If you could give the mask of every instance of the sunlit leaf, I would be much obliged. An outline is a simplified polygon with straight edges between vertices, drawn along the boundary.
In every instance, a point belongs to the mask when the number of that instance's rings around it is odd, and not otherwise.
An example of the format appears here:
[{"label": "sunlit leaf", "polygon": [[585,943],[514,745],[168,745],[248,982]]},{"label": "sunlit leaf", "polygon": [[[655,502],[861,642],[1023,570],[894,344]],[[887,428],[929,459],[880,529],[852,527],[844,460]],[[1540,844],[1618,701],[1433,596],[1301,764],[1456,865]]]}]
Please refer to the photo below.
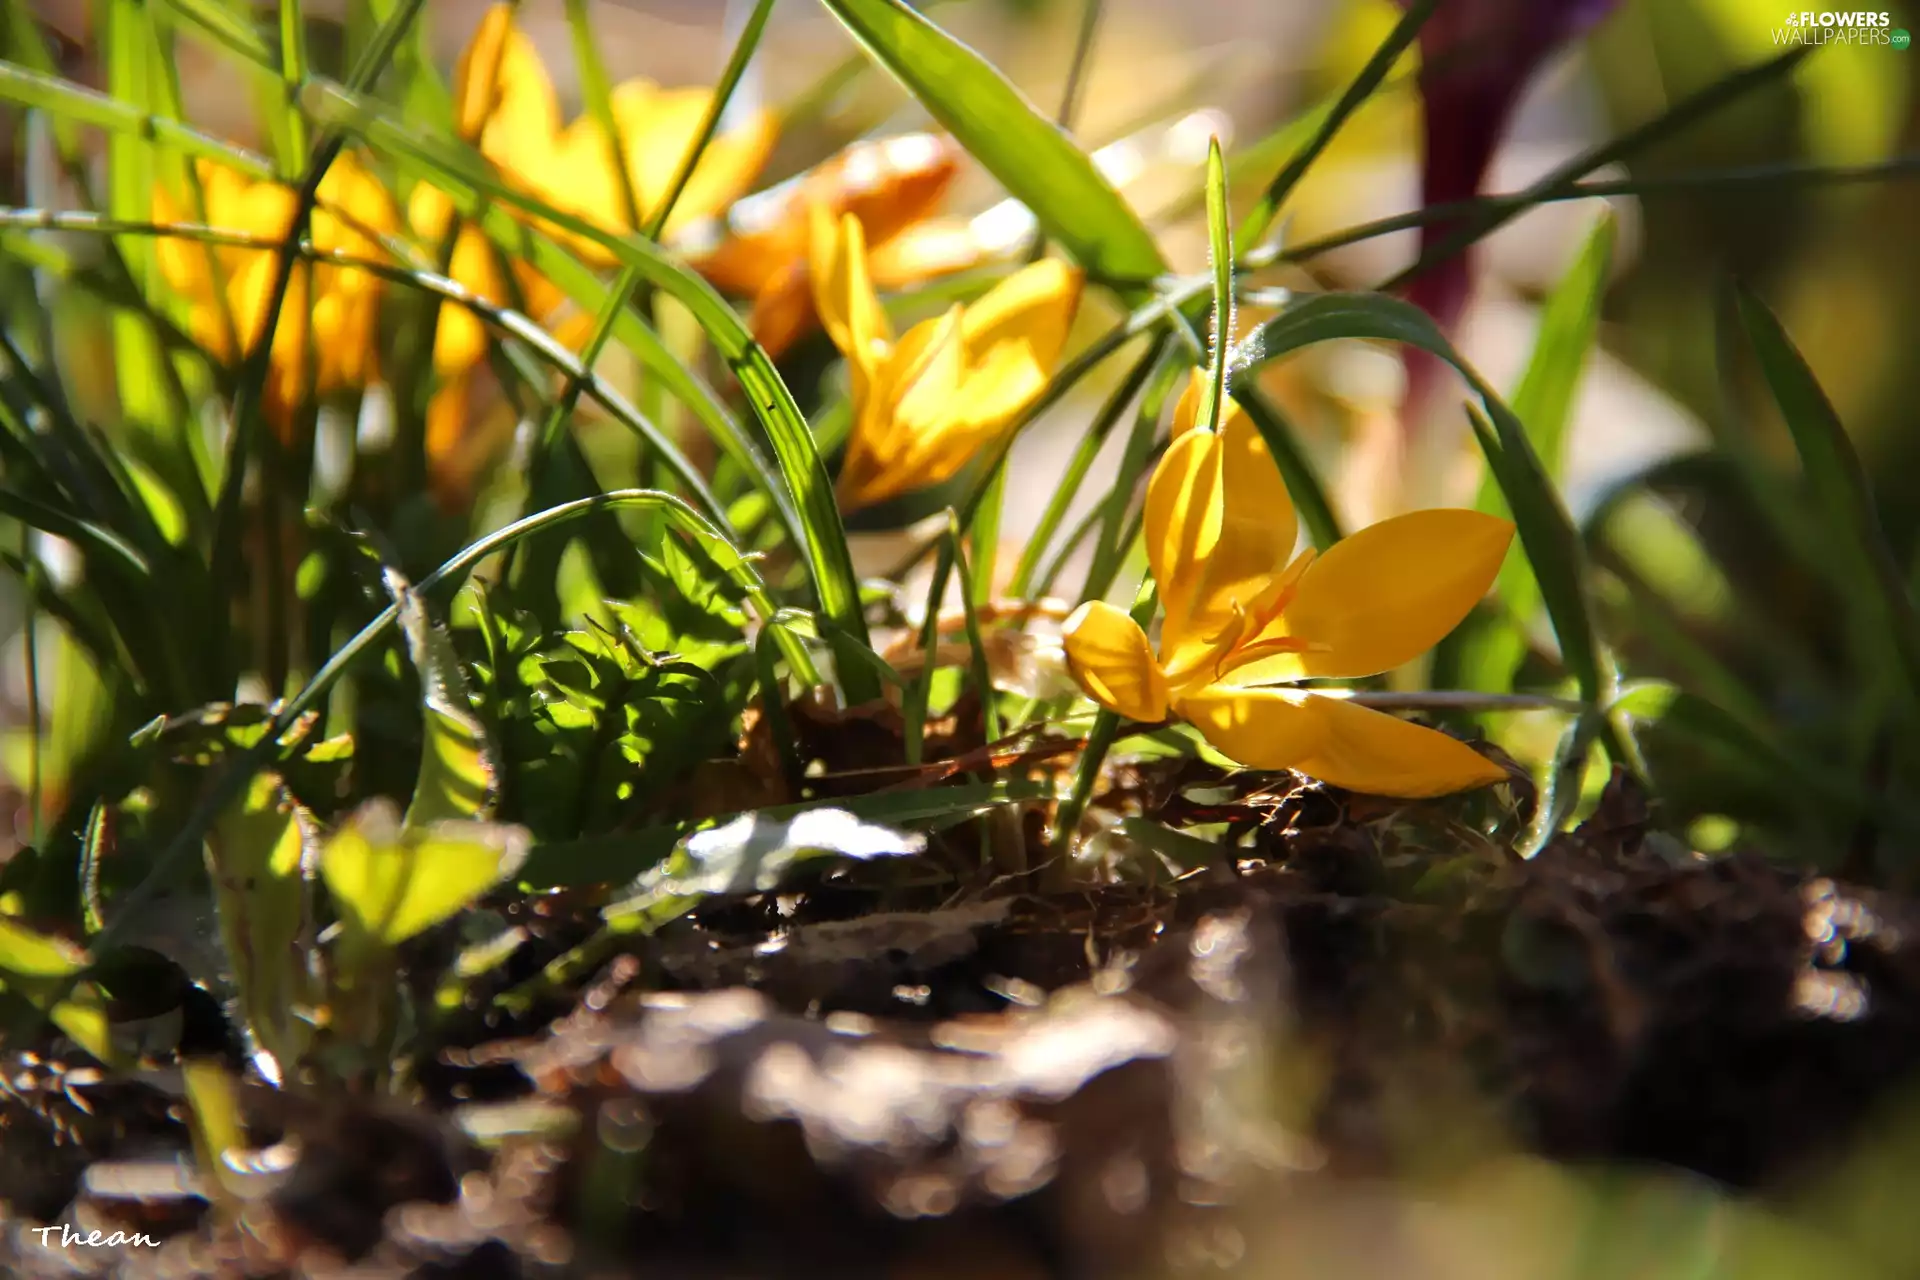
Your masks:
[{"label": "sunlit leaf", "polygon": [[455,820],[420,827],[403,827],[391,803],[376,801],[364,806],[326,842],[320,857],[321,874],[349,932],[364,943],[394,946],[445,920],[518,871],[527,853],[528,837],[523,827]]},{"label": "sunlit leaf", "polygon": [[45,1013],[57,1027],[98,1060],[109,1063],[115,1061],[103,995],[93,983],[72,981],[92,964],[90,955],[83,949],[63,939],[38,933],[15,921],[0,916],[0,991],[11,991]]}]

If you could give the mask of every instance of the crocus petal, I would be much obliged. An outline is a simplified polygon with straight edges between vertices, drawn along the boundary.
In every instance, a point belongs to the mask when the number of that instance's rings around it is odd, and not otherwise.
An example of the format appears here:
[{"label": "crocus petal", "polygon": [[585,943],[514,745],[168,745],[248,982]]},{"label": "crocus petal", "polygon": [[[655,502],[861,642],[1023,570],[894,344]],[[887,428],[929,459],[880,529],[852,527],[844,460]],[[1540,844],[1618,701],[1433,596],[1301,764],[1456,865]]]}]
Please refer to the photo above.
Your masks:
[{"label": "crocus petal", "polygon": [[778,359],[810,329],[815,319],[809,264],[803,254],[788,260],[785,265],[764,279],[757,289],[749,319],[749,327],[755,339],[772,359]]},{"label": "crocus petal", "polygon": [[1162,630],[1162,650],[1171,666],[1177,663],[1176,651],[1185,637],[1192,600],[1198,588],[1204,562],[1217,543],[1220,519],[1218,438],[1206,432],[1190,432],[1173,440],[1149,480],[1143,517],[1146,550],[1165,614]]},{"label": "crocus petal", "polygon": [[[681,166],[699,139],[700,130],[712,102],[712,91],[702,88],[661,89],[643,79],[620,84],[611,94],[610,109],[619,128],[634,193],[643,217],[652,217],[669,192]],[[754,111],[737,127],[711,137],[669,216],[668,232],[719,214],[746,192],[763,166],[777,135],[777,123],[770,112]],[[618,215],[620,224],[625,222],[624,209]]]},{"label": "crocus petal", "polygon": [[890,288],[900,288],[932,277],[949,274],[976,265],[986,252],[967,221],[955,218],[920,222],[883,237],[875,236],[870,247],[870,268],[877,284]]},{"label": "crocus petal", "polygon": [[1216,634],[1229,624],[1236,612],[1248,610],[1267,584],[1287,567],[1297,536],[1297,519],[1286,486],[1264,442],[1249,419],[1238,413],[1227,416],[1220,434],[1218,450],[1221,473],[1221,519],[1217,543],[1206,560],[1197,593],[1190,606],[1189,629],[1198,634]]},{"label": "crocus petal", "polygon": [[1025,343],[1039,363],[1051,365],[1063,349],[1076,311],[1083,280],[1081,273],[1057,259],[1048,259],[1031,264],[1007,277],[965,309],[963,334],[972,362],[983,361],[992,347],[1004,343]]},{"label": "crocus petal", "polygon": [[1412,798],[1439,796],[1504,780],[1506,771],[1455,738],[1340,698],[1296,689],[1274,689],[1265,691],[1292,704],[1321,727],[1314,745],[1289,767],[1347,790],[1377,795]]},{"label": "crocus petal", "polygon": [[961,338],[964,308],[956,304],[940,318],[914,326],[895,352],[893,362],[893,419],[896,429],[909,439],[933,433],[945,419],[953,417],[972,388],[961,389],[966,373],[965,348]]},{"label": "crocus petal", "polygon": [[891,344],[892,330],[868,275],[864,231],[857,219],[847,215],[836,222],[823,208],[813,214],[811,245],[815,305],[823,325],[837,348],[848,358],[857,378],[871,375]]},{"label": "crocus petal", "polygon": [[1358,678],[1393,669],[1419,656],[1454,629],[1490,588],[1511,542],[1513,527],[1510,521],[1472,511],[1444,509],[1413,512],[1375,524],[1340,541],[1308,567],[1279,621],[1260,634],[1260,639],[1292,638],[1303,650],[1257,661],[1233,671],[1234,682],[1248,684],[1305,677]]},{"label": "crocus petal", "polygon": [[1155,662],[1147,636],[1128,614],[1101,600],[1085,603],[1068,619],[1063,632],[1063,644],[1071,671],[1088,696],[1102,706],[1132,720],[1151,723],[1164,719],[1168,709],[1166,682]]},{"label": "crocus petal", "polygon": [[515,25],[512,4],[497,3],[488,10],[457,64],[455,74],[456,122],[461,138],[478,144],[483,154],[501,165],[524,163],[545,153],[560,126],[560,109],[555,89],[533,44]]},{"label": "crocus petal", "polygon": [[1242,689],[1213,686],[1181,698],[1176,709],[1221,753],[1248,767],[1262,769],[1295,768],[1319,748],[1326,729],[1322,719],[1304,707],[1290,689]]},{"label": "crocus petal", "polygon": [[[1191,372],[1187,385],[1176,405],[1170,435],[1177,437],[1199,426],[1198,415],[1210,375],[1205,368],[1195,367]],[[1223,431],[1234,418],[1244,417],[1238,402],[1228,399],[1221,412],[1219,425]]]}]

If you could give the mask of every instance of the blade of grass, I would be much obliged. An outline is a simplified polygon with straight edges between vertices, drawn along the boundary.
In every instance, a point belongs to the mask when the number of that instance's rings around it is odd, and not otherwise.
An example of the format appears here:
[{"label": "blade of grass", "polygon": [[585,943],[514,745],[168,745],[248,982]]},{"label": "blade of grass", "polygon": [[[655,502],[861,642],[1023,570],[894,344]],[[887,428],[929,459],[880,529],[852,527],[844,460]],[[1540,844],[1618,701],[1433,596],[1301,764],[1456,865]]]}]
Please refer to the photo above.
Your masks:
[{"label": "blade of grass", "polygon": [[[346,143],[346,131],[330,127],[318,141],[296,196],[294,213],[276,259],[274,277],[267,293],[258,340],[242,361],[234,392],[227,456],[215,509],[210,578],[218,591],[237,581],[241,555],[241,501],[252,448],[264,421],[265,395],[279,319],[299,260],[297,249],[307,234],[322,180]],[[425,0],[413,0],[396,8],[350,74],[349,92],[360,92],[377,78]],[[209,647],[213,655],[212,671],[215,681],[231,678],[231,619],[223,609],[215,618]],[[230,696],[231,690],[213,687],[207,696],[214,698]]]},{"label": "blade of grass", "polygon": [[1228,198],[1224,162],[1218,138],[1210,138],[1206,170],[1209,256],[1213,287],[1212,323],[1206,384],[1195,421],[1198,427],[1210,433],[1217,432],[1224,412],[1235,331],[1235,303],[1233,285],[1234,257],[1228,210]]},{"label": "blade of grass", "polygon": [[1320,120],[1310,140],[1300,147],[1270,182],[1252,212],[1243,220],[1233,241],[1236,254],[1247,250],[1265,237],[1295,186],[1332,142],[1354,113],[1371,98],[1403,55],[1410,48],[1437,5],[1438,0],[1418,0],[1407,8],[1401,19],[1335,103]]},{"label": "blade of grass", "polygon": [[1655,119],[1570,159],[1524,189],[1513,202],[1487,210],[1424,252],[1419,259],[1381,286],[1382,291],[1393,291],[1439,262],[1459,254],[1546,197],[1564,191],[1595,170],[1629,158],[1670,137],[1753,90],[1785,77],[1815,46],[1797,46],[1772,59],[1731,74],[1668,109]]},{"label": "blade of grass", "polygon": [[[659,241],[672,212],[701,160],[736,89],[758,47],[775,0],[758,0],[744,26],[714,91],[694,142],[680,162],[660,204],[648,220],[645,233],[649,239]],[[637,216],[633,225],[641,225]]]},{"label": "blade of grass", "polygon": [[[643,218],[627,161],[622,130],[612,109],[610,84],[589,19],[585,0],[566,0],[565,9],[583,101],[589,115],[598,125],[608,153],[605,159],[616,178],[616,190],[627,225],[634,228],[643,227]],[[658,239],[657,234],[649,234],[649,239]]]},{"label": "blade of grass", "polygon": [[[1038,523],[1023,548],[1007,592],[1014,599],[1026,598],[1042,559],[1107,438],[1146,385],[1166,349],[1168,339],[1157,338],[1108,397],[1083,436],[1061,480],[1050,497]],[[1116,487],[1129,487],[1133,482],[1123,470],[1116,480]],[[1153,406],[1156,419],[1159,405]]]},{"label": "blade of grass", "polygon": [[1123,290],[1138,303],[1148,283],[1167,269],[1150,233],[1078,146],[1019,93],[993,66],[899,0],[822,0],[827,8],[883,68],[904,86],[987,170],[1032,211],[1047,235],[1063,246],[1090,275]]},{"label": "blade of grass", "polygon": [[1893,669],[1903,674],[1910,697],[1920,697],[1920,616],[1897,557],[1886,538],[1867,477],[1848,434],[1809,366],[1771,310],[1755,295],[1743,288],[1736,293],[1736,309],[1774,398],[1793,438],[1813,500],[1846,579],[1841,598],[1860,615],[1859,628],[1882,646]]},{"label": "blade of grass", "polygon": [[1316,548],[1324,552],[1345,534],[1317,473],[1289,421],[1252,379],[1236,380],[1231,393],[1267,445],[1287,487],[1288,493]]},{"label": "blade of grass", "polygon": [[[1603,218],[1544,306],[1532,355],[1510,403],[1515,418],[1522,424],[1549,474],[1557,477],[1562,469],[1566,439],[1579,382],[1598,330],[1601,303],[1612,261],[1615,228],[1611,218]],[[1462,655],[1460,668],[1463,684],[1472,689],[1505,690],[1527,648],[1525,626],[1540,604],[1539,588],[1527,566],[1511,559],[1496,578],[1495,592],[1515,625],[1490,629]],[[1476,498],[1475,509],[1495,515],[1507,515],[1508,505],[1490,468]]]}]

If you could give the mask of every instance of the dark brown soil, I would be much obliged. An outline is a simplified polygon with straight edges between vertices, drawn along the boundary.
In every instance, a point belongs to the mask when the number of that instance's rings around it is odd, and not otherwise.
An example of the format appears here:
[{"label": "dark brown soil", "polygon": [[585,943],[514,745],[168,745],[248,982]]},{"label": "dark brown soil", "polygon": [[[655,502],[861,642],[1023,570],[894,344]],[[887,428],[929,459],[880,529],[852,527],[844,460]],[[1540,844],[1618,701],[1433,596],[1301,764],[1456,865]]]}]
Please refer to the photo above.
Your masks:
[{"label": "dark brown soil", "polygon": [[[1846,1156],[1920,1069],[1920,906],[1741,856],[1705,861],[1650,833],[1631,789],[1620,784],[1590,822],[1525,863],[1485,842],[1427,840],[1443,810],[1402,811],[1312,791],[1239,790],[1193,821],[1246,820],[1240,859],[1153,886],[1137,876],[1098,888],[1050,891],[1007,881],[925,902],[838,875],[785,900],[719,902],[627,949],[580,990],[548,992],[516,1017],[474,1018],[416,1070],[419,1106],[256,1089],[250,1103],[259,1156],[241,1201],[219,1208],[157,1186],[193,1183],[168,1078],[116,1079],[18,1057],[6,1073],[0,1193],[9,1203],[0,1268],[15,1276],[1076,1276],[1274,1274],[1299,1232],[1349,1231],[1342,1258],[1362,1259],[1374,1242],[1325,1207],[1328,1188],[1411,1184],[1524,1152],[1573,1165],[1604,1161],[1684,1170],[1761,1197],[1804,1184]],[[577,937],[565,897],[517,910],[546,924],[508,976],[519,981]],[[35,1226],[149,1232],[159,1247],[42,1247]],[[1171,822],[1185,792],[1145,774],[1133,781]]]}]

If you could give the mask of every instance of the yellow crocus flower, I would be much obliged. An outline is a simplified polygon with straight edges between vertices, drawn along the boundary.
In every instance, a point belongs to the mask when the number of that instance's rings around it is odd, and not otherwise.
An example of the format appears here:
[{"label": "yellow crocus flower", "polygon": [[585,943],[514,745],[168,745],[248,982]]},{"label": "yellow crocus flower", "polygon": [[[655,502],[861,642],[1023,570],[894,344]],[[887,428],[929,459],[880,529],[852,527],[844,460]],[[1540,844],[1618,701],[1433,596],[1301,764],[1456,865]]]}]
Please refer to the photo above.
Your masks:
[{"label": "yellow crocus flower", "polygon": [[810,270],[811,217],[814,207],[823,207],[835,220],[850,213],[861,221],[868,249],[870,275],[877,288],[892,290],[971,266],[980,260],[983,247],[965,219],[932,215],[958,173],[961,151],[951,140],[927,133],[913,133],[855,143],[782,189],[734,207],[725,240],[694,264],[718,289],[754,300],[750,320],[753,336],[775,359],[816,325]]},{"label": "yellow crocus flower", "polygon": [[[273,334],[265,400],[268,417],[284,432],[290,428],[294,411],[312,397],[363,386],[379,378],[376,345],[381,280],[366,271],[322,263],[296,263]],[[279,256],[269,248],[211,245],[165,236],[157,244],[157,258],[166,282],[188,300],[193,336],[214,359],[232,363],[261,340]],[[387,189],[348,151],[335,159],[319,187],[309,230],[315,250],[375,260],[386,256],[379,239],[393,232],[397,216]],[[207,226],[276,243],[286,238],[299,205],[296,191],[282,183],[249,178],[204,159],[196,165]],[[163,225],[197,222],[194,210],[162,185],[154,188],[153,221]]]},{"label": "yellow crocus flower", "polygon": [[[536,49],[515,23],[511,4],[490,7],[456,69],[456,100],[460,130],[513,183],[555,207],[619,235],[637,230],[628,206],[628,189],[643,225],[652,218],[668,194],[680,166],[693,149],[713,96],[706,88],[664,88],[638,77],[612,88],[609,106],[620,137],[617,153],[595,116],[586,114],[563,126],[557,93]],[[778,133],[775,115],[764,109],[752,112],[740,125],[712,137],[676,201],[663,233],[668,237],[699,221],[718,216],[750,187],[765,163]],[[583,240],[574,246],[584,257],[605,264],[613,259],[603,248]]]},{"label": "yellow crocus flower", "polygon": [[914,326],[897,340],[873,286],[862,224],[856,216],[843,214],[837,226],[825,208],[814,207],[811,252],[816,309],[835,346],[846,356],[851,376],[855,420],[837,490],[842,508],[851,510],[948,479],[1043,393],[1067,338],[1081,293],[1082,273],[1057,260],[1041,260],[1013,274],[976,301]]},{"label": "yellow crocus flower", "polygon": [[1357,705],[1337,692],[1280,685],[1303,679],[1365,677],[1393,669],[1420,655],[1453,630],[1491,586],[1514,534],[1510,521],[1468,510],[1426,510],[1388,519],[1345,538],[1317,557],[1310,548],[1294,555],[1297,521],[1283,481],[1257,430],[1233,408],[1217,433],[1193,429],[1201,388],[1198,375],[1176,411],[1175,438],[1149,481],[1144,521],[1147,552],[1164,611],[1157,651],[1130,615],[1102,601],[1083,604],[1067,622],[1064,640],[1070,668],[1086,694],[1102,706],[1135,721],[1187,720],[1221,753],[1254,769],[1292,769],[1354,791],[1422,798],[1493,783],[1506,776],[1502,768],[1445,734]]}]

